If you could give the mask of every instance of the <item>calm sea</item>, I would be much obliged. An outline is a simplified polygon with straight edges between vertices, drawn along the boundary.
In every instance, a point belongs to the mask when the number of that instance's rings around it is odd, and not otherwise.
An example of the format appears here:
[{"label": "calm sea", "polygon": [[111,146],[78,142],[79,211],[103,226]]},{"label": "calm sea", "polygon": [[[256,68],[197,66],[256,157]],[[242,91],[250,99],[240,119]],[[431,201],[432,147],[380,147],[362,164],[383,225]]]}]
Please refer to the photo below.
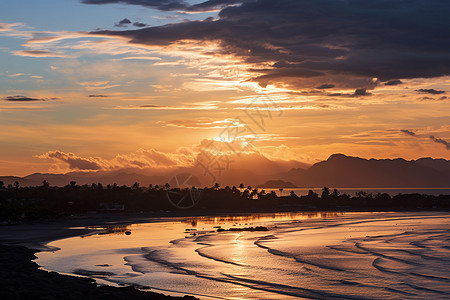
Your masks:
[{"label": "calm sea", "polygon": [[[326,213],[308,212],[219,217],[205,217],[159,220],[153,223],[106,227],[102,234],[70,238],[53,242],[49,245],[61,249],[56,252],[38,252],[37,263],[48,270],[91,277],[101,283],[112,284],[128,284],[176,295],[191,294],[203,299],[428,299],[450,299],[450,216],[448,212],[380,213]],[[229,231],[217,232],[218,226],[224,229],[264,225],[269,231]]]},{"label": "calm sea", "polygon": [[[375,194],[380,193],[386,193],[392,196],[394,196],[400,193],[405,194],[417,193],[437,196],[442,195],[450,195],[450,188],[336,188],[342,194],[344,193],[353,196],[358,192],[363,191],[367,193],[371,193]],[[289,195],[290,191],[294,191],[297,196],[302,196],[308,194],[309,190],[312,190],[320,195],[322,188],[284,188],[281,192],[280,189],[262,188],[268,193],[274,191],[280,196],[284,196]],[[329,188],[331,192],[335,188]]]}]

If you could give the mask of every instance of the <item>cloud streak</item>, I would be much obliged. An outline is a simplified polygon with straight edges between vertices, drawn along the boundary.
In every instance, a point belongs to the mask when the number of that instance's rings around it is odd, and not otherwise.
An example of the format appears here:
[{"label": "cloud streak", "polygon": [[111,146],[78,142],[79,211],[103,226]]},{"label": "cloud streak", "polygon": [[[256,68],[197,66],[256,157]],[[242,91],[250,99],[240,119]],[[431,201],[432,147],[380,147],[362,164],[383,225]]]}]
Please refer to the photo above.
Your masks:
[{"label": "cloud streak", "polygon": [[450,150],[450,142],[448,142],[442,139],[438,138],[437,138],[434,136],[430,136],[430,139],[436,143],[441,144],[442,144],[447,148],[445,149]]},{"label": "cloud streak", "polygon": [[240,123],[238,119],[226,119],[222,120],[202,119],[196,120],[173,120],[161,122],[167,126],[176,127],[196,129],[215,129],[222,128],[239,127],[245,124]]},{"label": "cloud streak", "polygon": [[31,102],[40,101],[55,100],[59,100],[59,98],[35,98],[24,96],[19,95],[17,96],[8,96],[3,98],[4,101],[13,102]]},{"label": "cloud streak", "polygon": [[416,136],[417,135],[413,132],[409,130],[405,130],[407,129],[403,130],[399,130],[402,132],[408,135],[412,136]]},{"label": "cloud streak", "polygon": [[113,109],[128,110],[181,110],[208,110],[215,109],[219,108],[215,105],[209,104],[207,103],[203,105],[200,104],[198,105],[173,106],[166,106],[153,104],[139,105],[117,106]]},{"label": "cloud streak", "polygon": [[173,11],[196,12],[204,12],[216,10],[222,8],[236,4],[244,2],[246,0],[210,0],[202,2],[197,4],[191,5],[185,1],[181,0],[82,0],[81,2],[85,4],[95,4],[99,5],[106,4],[120,4],[137,5],[149,8],[154,8],[163,11]]},{"label": "cloud streak", "polygon": [[441,91],[433,89],[420,89],[416,91],[418,91],[418,92],[431,94],[436,95],[445,93],[445,91]]},{"label": "cloud streak", "polygon": [[44,101],[44,99],[34,98],[23,96],[8,96],[4,98],[3,99],[3,100],[11,102],[25,102],[40,101]]},{"label": "cloud streak", "polygon": [[91,94],[87,96],[90,98],[104,98],[109,97],[108,95],[98,94]]},{"label": "cloud streak", "polygon": [[402,81],[397,79],[398,80],[391,80],[383,84],[386,86],[392,86],[399,85],[403,83]]},{"label": "cloud streak", "polygon": [[14,54],[18,56],[37,57],[71,57],[61,52],[55,52],[43,50],[16,50],[18,51],[13,51],[13,55]]}]

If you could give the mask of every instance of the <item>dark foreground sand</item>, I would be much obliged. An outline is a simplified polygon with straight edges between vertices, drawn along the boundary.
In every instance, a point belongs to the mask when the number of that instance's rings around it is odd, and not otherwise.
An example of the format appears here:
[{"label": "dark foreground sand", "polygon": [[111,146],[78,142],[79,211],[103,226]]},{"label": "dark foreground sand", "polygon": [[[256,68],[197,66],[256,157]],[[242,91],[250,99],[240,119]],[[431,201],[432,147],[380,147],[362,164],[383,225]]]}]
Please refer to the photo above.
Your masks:
[{"label": "dark foreground sand", "polygon": [[93,279],[59,274],[38,269],[40,267],[32,260],[36,258],[33,254],[40,250],[49,250],[45,243],[58,239],[91,233],[93,231],[82,227],[91,226],[121,224],[130,224],[136,222],[151,222],[159,219],[151,215],[115,215],[93,216],[81,216],[59,220],[40,222],[29,224],[0,225],[0,300],[19,299],[107,299],[178,299],[198,299],[192,296],[174,297],[148,291],[140,291],[132,287],[97,286]]},{"label": "dark foreground sand", "polygon": [[137,291],[134,287],[123,287],[97,286],[93,279],[63,275],[53,272],[49,272],[38,269],[38,265],[33,260],[35,251],[22,246],[14,246],[0,245],[0,299],[4,300],[15,299],[159,299],[178,299],[191,300],[198,299],[192,296],[176,297],[172,297],[152,292]]}]

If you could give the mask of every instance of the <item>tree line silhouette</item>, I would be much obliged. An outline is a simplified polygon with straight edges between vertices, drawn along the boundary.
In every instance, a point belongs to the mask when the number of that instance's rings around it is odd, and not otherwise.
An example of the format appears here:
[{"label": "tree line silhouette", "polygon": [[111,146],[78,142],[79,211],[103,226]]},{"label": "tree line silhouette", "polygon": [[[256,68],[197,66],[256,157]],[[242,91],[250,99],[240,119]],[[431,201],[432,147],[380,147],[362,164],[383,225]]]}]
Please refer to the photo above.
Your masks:
[{"label": "tree line silhouette", "polygon": [[4,222],[11,222],[55,218],[91,212],[150,212],[171,211],[178,210],[168,200],[168,192],[189,193],[190,189],[195,189],[200,198],[200,203],[191,209],[200,211],[239,212],[249,212],[291,210],[339,210],[426,209],[438,209],[442,210],[450,208],[450,195],[442,195],[438,196],[419,194],[399,194],[394,196],[384,193],[373,194],[361,191],[354,195],[342,194],[336,189],[323,188],[320,195],[311,190],[305,196],[297,196],[292,190],[287,196],[278,195],[273,191],[269,192],[241,184],[237,186],[221,188],[217,183],[212,187],[183,189],[171,187],[168,183],[162,186],[152,185],[141,187],[137,182],[131,186],[112,184],[104,186],[100,183],[88,185],[79,185],[74,181],[63,187],[51,186],[44,180],[42,185],[33,187],[21,187],[18,182],[5,186],[0,180],[0,220]]}]

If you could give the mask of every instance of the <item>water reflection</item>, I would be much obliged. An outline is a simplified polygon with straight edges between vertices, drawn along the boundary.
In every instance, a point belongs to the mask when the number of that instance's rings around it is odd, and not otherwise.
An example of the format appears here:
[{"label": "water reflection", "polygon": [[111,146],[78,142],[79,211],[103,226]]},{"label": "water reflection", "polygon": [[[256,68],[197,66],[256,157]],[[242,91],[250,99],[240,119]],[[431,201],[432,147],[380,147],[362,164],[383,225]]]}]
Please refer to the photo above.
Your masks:
[{"label": "water reflection", "polygon": [[[114,234],[125,234],[130,231],[128,230],[129,225],[105,225],[103,226],[89,226],[85,227],[86,229],[98,231],[97,235]],[[86,236],[81,236],[82,238]]]},{"label": "water reflection", "polygon": [[342,216],[346,214],[346,212],[336,212],[325,211],[321,212],[293,212],[279,213],[267,214],[267,213],[243,215],[219,216],[212,217],[208,216],[201,216],[185,218],[180,220],[181,223],[188,224],[193,227],[197,227],[201,224],[213,225],[217,226],[229,224],[233,225],[246,226],[250,225],[256,222],[285,221],[289,221],[302,220],[314,218],[329,218],[333,217]]},{"label": "water reflection", "polygon": [[[448,213],[355,213],[333,212],[297,212],[293,213],[263,214],[205,217],[175,218],[161,222],[116,226],[94,227],[108,234],[90,236],[83,239],[73,238],[57,241],[49,245],[62,249],[54,253],[39,252],[37,262],[48,269],[61,272],[82,274],[116,283],[126,283],[183,294],[204,295],[226,299],[285,299],[304,298],[401,299],[408,295],[412,298],[421,299],[450,294],[448,285],[449,275],[448,261],[449,219]],[[217,232],[218,227],[225,228],[266,226],[270,232],[231,231]],[[130,236],[122,234],[128,229],[134,233]]]}]

